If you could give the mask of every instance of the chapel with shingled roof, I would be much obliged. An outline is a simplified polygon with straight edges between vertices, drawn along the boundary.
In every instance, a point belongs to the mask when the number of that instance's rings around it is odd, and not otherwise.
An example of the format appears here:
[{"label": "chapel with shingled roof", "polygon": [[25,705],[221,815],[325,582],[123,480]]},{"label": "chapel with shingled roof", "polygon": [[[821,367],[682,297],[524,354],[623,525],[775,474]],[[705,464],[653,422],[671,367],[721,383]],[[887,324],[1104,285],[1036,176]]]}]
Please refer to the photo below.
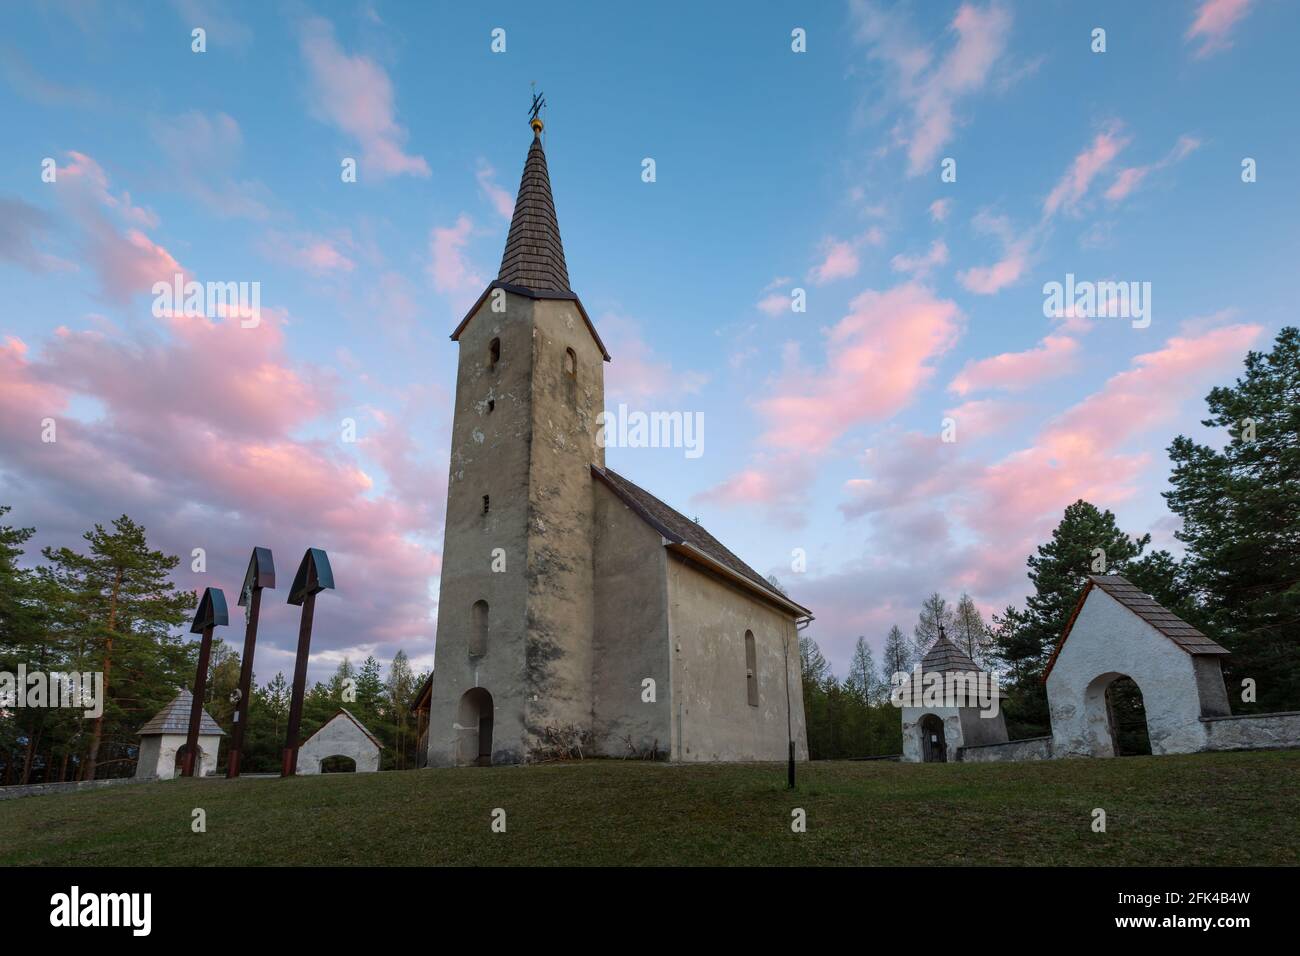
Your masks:
[{"label": "chapel with shingled roof", "polygon": [[807,759],[797,632],[812,616],[698,524],[606,465],[600,425],[604,404],[604,364],[613,360],[570,282],[542,136],[543,124],[536,118],[499,272],[451,334],[459,349],[433,677],[422,706],[427,707],[427,762],[431,767],[518,763],[579,754],[695,761],[785,760],[792,746],[798,759]]}]

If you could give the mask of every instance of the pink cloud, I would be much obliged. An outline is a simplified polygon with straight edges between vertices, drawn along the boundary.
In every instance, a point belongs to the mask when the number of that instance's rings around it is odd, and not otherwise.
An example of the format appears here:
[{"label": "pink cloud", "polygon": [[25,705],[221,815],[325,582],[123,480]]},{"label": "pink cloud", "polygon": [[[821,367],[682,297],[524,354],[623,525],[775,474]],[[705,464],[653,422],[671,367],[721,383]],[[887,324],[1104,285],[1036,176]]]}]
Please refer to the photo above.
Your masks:
[{"label": "pink cloud", "polygon": [[895,271],[906,272],[918,277],[925,277],[933,268],[945,264],[948,260],[948,249],[946,243],[942,240],[934,240],[925,254],[914,256],[903,254],[895,255],[891,260],[891,268]]},{"label": "pink cloud", "polygon": [[[865,633],[878,646],[891,623],[908,630],[923,596],[934,589],[953,596],[967,589],[986,612],[1023,599],[1025,557],[1046,538],[1065,507],[1079,497],[1121,512],[1121,525],[1130,529],[1121,507],[1139,492],[1163,485],[1165,476],[1149,449],[1162,449],[1173,434],[1194,424],[1207,388],[1231,376],[1263,330],[1257,325],[1215,325],[1208,319],[1186,323],[1178,336],[1139,356],[1090,395],[1045,423],[1024,447],[992,460],[983,460],[977,444],[973,452],[966,416],[998,412],[971,402],[949,412],[958,418],[957,442],[942,443],[937,432],[927,434],[890,427],[874,441],[862,459],[861,475],[846,483],[840,510],[847,518],[865,521],[869,545],[858,559],[838,557],[832,573],[800,582],[798,598],[816,609],[818,620],[811,633],[828,651],[846,635]],[[845,661],[851,651],[851,638],[840,654]],[[873,595],[865,606],[861,594]]]},{"label": "pink cloud", "polygon": [[462,212],[452,227],[435,227],[430,234],[430,259],[427,270],[435,289],[460,301],[469,296],[478,296],[486,282],[468,262],[465,255],[465,249],[473,231],[473,221]]},{"label": "pink cloud", "polygon": [[100,284],[101,295],[112,303],[125,304],[133,295],[150,291],[157,281],[172,283],[176,274],[188,273],[166,249],[149,238],[142,230],[158,226],[158,217],[151,211],[134,205],[128,193],[114,194],[109,188],[107,175],[93,158],[77,152],[69,152],[70,162],[57,170],[58,196],[79,228],[79,243]]},{"label": "pink cloud", "polygon": [[952,206],[952,199],[937,199],[931,203],[929,207],[929,214],[934,222],[942,222],[946,221]]},{"label": "pink cloud", "polygon": [[[182,587],[221,586],[234,595],[252,544],[271,546],[289,575],[307,545],[329,550],[339,591],[317,607],[316,667],[334,648],[364,645],[387,657],[399,646],[416,655],[433,644],[429,584],[439,568],[435,542],[428,541],[441,518],[446,470],[417,455],[406,414],[368,416],[347,404],[331,371],[288,361],[282,314],[264,309],[260,326],[246,330],[236,321],[169,316],[133,339],[91,331],[60,330],[46,342],[39,358],[13,337],[0,344],[0,463],[8,480],[41,490],[14,503],[49,543],[76,545],[80,530],[126,511],[148,527],[152,544],[186,556],[175,576]],[[258,649],[259,680],[292,666],[292,611],[278,604],[263,610],[267,646]],[[338,439],[343,415],[356,417],[361,439],[353,446]],[[191,573],[188,555],[197,546],[207,551],[208,574]],[[41,419],[56,419],[57,442],[41,442]],[[94,403],[94,422],[77,417],[81,400]]]},{"label": "pink cloud", "polygon": [[809,271],[809,279],[820,286],[836,280],[852,277],[858,273],[860,262],[853,243],[829,239],[822,244],[822,260]]},{"label": "pink cloud", "polygon": [[883,420],[904,407],[933,374],[933,361],[954,344],[964,317],[953,301],[936,298],[928,288],[914,282],[880,292],[869,290],[852,299],[849,313],[827,332],[827,365],[813,375],[789,368],[770,396],[760,401],[758,406],[768,425],[762,440],[772,448],[798,450],[811,454],[821,453],[848,429],[861,423]]},{"label": "pink cloud", "polygon": [[1001,353],[984,359],[967,362],[948,386],[950,391],[963,396],[971,392],[991,389],[1020,390],[1043,381],[1058,378],[1070,369],[1078,349],[1076,340],[1068,336],[1050,335],[1045,337],[1037,347],[1025,351]]},{"label": "pink cloud", "polygon": [[1067,172],[1049,194],[1044,203],[1044,217],[1051,217],[1060,209],[1075,211],[1095,178],[1109,166],[1129,141],[1119,133],[1118,124],[1112,124],[1096,134],[1089,146],[1076,156]]},{"label": "pink cloud", "polygon": [[504,189],[499,186],[495,179],[495,169],[484,160],[480,159],[476,175],[476,179],[480,190],[501,217],[508,221],[512,219],[515,202],[513,197]]},{"label": "pink cloud", "polygon": [[1204,57],[1232,46],[1228,36],[1235,24],[1247,13],[1251,0],[1203,0],[1185,35],[1187,42],[1200,41],[1200,45],[1195,52],[1195,57]]},{"label": "pink cloud", "polygon": [[262,251],[273,260],[285,263],[318,276],[351,272],[356,264],[340,250],[339,246],[350,241],[346,236],[336,239],[307,233],[288,236],[277,233],[269,233],[262,242]]},{"label": "pink cloud", "polygon": [[150,124],[155,145],[165,158],[163,176],[200,201],[211,212],[222,218],[240,217],[260,220],[268,217],[269,190],[259,182],[236,180],[235,174],[243,144],[242,133],[235,119],[223,113],[208,116],[196,110]]},{"label": "pink cloud", "polygon": [[983,8],[963,2],[949,26],[956,39],[947,53],[936,61],[929,46],[910,43],[904,39],[908,31],[896,12],[886,11],[872,3],[861,2],[853,5],[859,39],[868,45],[870,55],[891,67],[897,96],[905,105],[909,114],[894,130],[894,140],[907,151],[909,177],[931,170],[942,149],[952,140],[961,121],[957,111],[962,101],[981,91],[989,82],[996,64],[1002,59],[1011,27],[1011,14],[996,2]]},{"label": "pink cloud", "polygon": [[991,295],[1019,281],[1027,270],[1033,246],[1037,238],[1037,231],[1018,234],[1006,216],[995,215],[986,211],[980,211],[972,221],[977,232],[991,235],[998,239],[1003,249],[1003,257],[992,265],[973,267],[957,272],[957,279],[964,288],[976,294]]},{"label": "pink cloud", "polygon": [[1170,153],[1156,163],[1141,166],[1124,168],[1118,173],[1114,182],[1105,192],[1106,199],[1112,202],[1120,202],[1139,187],[1148,175],[1161,170],[1180,161],[1200,146],[1199,140],[1185,135],[1180,137]]},{"label": "pink cloud", "polygon": [[617,359],[605,367],[605,390],[607,398],[617,402],[643,403],[653,398],[671,404],[684,396],[696,393],[708,382],[708,375],[696,371],[675,369],[671,363],[657,356],[653,348],[646,343],[636,322],[623,316],[605,313],[597,323],[611,353]]},{"label": "pink cloud", "polygon": [[300,48],[309,70],[314,112],[324,120],[357,140],[361,147],[358,178],[373,177],[377,179],[406,174],[424,177],[430,176],[429,166],[422,156],[405,153],[404,146],[408,133],[396,120],[393,88],[387,72],[370,58],[360,55],[349,56],[338,46],[331,23],[323,19],[311,18],[303,25]]}]

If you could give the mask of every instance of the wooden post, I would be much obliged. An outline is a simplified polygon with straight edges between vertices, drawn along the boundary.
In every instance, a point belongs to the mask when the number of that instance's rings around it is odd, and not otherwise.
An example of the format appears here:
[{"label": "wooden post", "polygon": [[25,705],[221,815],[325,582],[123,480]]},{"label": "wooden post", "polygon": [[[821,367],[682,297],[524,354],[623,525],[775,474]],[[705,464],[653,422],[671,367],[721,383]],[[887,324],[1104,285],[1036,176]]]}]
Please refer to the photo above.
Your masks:
[{"label": "wooden post", "polygon": [[254,548],[238,604],[248,608],[248,613],[236,708],[233,716],[234,724],[231,747],[228,756],[228,778],[238,777],[251,694],[251,684],[262,588],[275,586],[274,565],[270,548]]},{"label": "wooden post", "polygon": [[285,744],[282,754],[282,777],[295,776],[298,751],[298,738],[304,694],[314,612],[315,595],[322,590],[334,588],[332,572],[326,552],[320,549],[308,548],[302,559],[289,594],[288,603],[302,607],[295,672]]},{"label": "wooden post", "polygon": [[224,594],[221,589],[209,587],[205,590],[191,627],[191,632],[202,634],[187,735],[186,752],[182,762],[181,776],[190,777],[194,775],[200,728],[213,631],[215,626],[229,623]]}]

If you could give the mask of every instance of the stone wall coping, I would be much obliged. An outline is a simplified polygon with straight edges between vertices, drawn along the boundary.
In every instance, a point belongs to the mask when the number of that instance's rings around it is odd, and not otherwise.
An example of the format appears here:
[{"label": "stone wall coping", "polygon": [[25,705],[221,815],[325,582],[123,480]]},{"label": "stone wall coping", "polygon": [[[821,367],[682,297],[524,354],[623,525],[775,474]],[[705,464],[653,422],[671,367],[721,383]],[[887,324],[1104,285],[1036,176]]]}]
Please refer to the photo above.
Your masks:
[{"label": "stone wall coping", "polygon": [[1300,711],[1289,711],[1285,712],[1271,712],[1255,714],[1221,715],[1223,716],[1202,716],[1198,719],[1203,722],[1212,722],[1228,720],[1259,719],[1285,717],[1300,717]]},{"label": "stone wall coping", "polygon": [[1040,737],[1024,738],[1000,742],[970,745],[964,745],[960,749],[966,750],[993,747],[1005,747],[1010,745],[1026,743],[1052,739],[1051,735],[1038,736]]}]

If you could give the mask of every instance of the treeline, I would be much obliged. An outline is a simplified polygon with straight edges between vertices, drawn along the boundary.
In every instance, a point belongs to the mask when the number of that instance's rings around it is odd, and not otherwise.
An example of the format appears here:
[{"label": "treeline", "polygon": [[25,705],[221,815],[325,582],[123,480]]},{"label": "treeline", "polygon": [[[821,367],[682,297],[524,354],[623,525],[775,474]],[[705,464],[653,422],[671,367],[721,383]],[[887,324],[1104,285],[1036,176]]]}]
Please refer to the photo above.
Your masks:
[{"label": "treeline", "polygon": [[1173,468],[1165,501],[1181,525],[1174,535],[1186,549],[1181,559],[1164,550],[1149,550],[1151,536],[1123,533],[1113,513],[1081,499],[1068,506],[1053,533],[1026,561],[1032,590],[1021,609],[1012,605],[986,623],[966,594],[954,605],[937,593],[925,600],[910,639],[895,625],[885,638],[879,670],[863,637],[859,637],[848,678],[836,680],[815,642],[805,635],[801,647],[810,752],[817,758],[842,758],[901,752],[900,716],[887,700],[890,675],[908,670],[932,644],[941,622],[947,635],[980,666],[996,674],[1011,696],[1002,704],[1012,740],[1051,733],[1043,672],[1091,573],[1120,574],[1232,652],[1222,667],[1234,713],[1300,710],[1300,432],[1300,330],[1290,326],[1280,332],[1270,352],[1248,352],[1243,375],[1231,386],[1214,388],[1207,397],[1208,415],[1200,424],[1227,437],[1221,448],[1180,435],[1167,447]]},{"label": "treeline", "polygon": [[[187,640],[183,630],[197,601],[193,593],[177,589],[170,578],[180,559],[149,547],[144,528],[125,516],[83,534],[83,548],[45,548],[36,567],[23,567],[24,547],[36,530],[2,523],[11,509],[0,505],[0,672],[99,673],[103,675],[103,713],[87,718],[82,708],[18,707],[15,701],[0,701],[0,785],[131,776],[135,771],[140,727],[174,698],[180,687],[193,687],[199,643]],[[424,677],[413,674],[405,655],[399,651],[386,678],[372,656],[357,671],[345,660],[328,683],[316,683],[305,695],[301,732],[308,736],[343,705],[384,743],[383,768],[414,767],[416,739],[410,701]],[[279,771],[291,688],[282,673],[253,689],[242,771]],[[232,731],[233,701],[240,668],[239,653],[219,639],[213,643],[204,707],[228,734]],[[228,737],[220,750],[220,768],[224,772]]]}]

